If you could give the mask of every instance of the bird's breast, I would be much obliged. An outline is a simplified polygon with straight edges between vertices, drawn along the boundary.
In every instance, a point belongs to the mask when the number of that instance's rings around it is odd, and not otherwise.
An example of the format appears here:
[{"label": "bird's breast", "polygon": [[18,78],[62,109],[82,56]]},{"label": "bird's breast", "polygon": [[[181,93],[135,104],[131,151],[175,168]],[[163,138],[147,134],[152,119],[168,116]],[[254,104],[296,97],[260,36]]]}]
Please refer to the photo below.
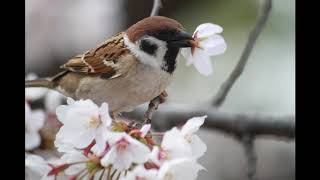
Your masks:
[{"label": "bird's breast", "polygon": [[113,112],[131,111],[137,106],[151,100],[165,90],[170,83],[172,79],[172,75],[158,68],[149,66],[141,63],[139,63],[134,67],[126,74],[120,77],[113,79],[105,79],[98,77],[89,76],[81,79],[76,94],[77,99],[92,99],[96,103],[100,105],[101,103],[106,102],[109,104],[109,109]]}]

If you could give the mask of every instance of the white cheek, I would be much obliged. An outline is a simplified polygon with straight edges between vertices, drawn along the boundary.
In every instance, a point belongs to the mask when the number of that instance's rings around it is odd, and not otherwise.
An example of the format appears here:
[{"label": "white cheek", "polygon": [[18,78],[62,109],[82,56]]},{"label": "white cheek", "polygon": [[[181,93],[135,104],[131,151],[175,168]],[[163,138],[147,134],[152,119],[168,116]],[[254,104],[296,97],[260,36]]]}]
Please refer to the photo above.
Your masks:
[{"label": "white cheek", "polygon": [[150,55],[141,50],[138,45],[135,44],[129,41],[128,37],[125,34],[124,39],[125,45],[127,45],[127,46],[130,50],[138,59],[140,61],[143,63],[151,66],[160,68],[163,64],[164,63],[163,61],[166,51],[167,51],[166,42],[165,42],[149,36],[143,39],[147,39],[152,42],[156,44],[157,44],[158,48],[156,51],[155,56]]}]

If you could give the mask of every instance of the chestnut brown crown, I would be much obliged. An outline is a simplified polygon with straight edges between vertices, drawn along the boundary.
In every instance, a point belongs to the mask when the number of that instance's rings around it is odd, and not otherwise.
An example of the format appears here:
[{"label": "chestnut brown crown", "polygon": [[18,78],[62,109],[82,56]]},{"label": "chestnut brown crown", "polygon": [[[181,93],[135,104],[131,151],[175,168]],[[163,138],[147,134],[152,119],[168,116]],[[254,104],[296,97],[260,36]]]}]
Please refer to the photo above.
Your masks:
[{"label": "chestnut brown crown", "polygon": [[161,36],[161,33],[165,32],[166,34],[169,32],[173,33],[181,31],[184,29],[182,25],[177,21],[173,19],[161,16],[152,16],[141,20],[133,25],[127,29],[126,33],[128,37],[131,42],[134,42],[143,36],[148,35],[152,36],[156,34]]}]

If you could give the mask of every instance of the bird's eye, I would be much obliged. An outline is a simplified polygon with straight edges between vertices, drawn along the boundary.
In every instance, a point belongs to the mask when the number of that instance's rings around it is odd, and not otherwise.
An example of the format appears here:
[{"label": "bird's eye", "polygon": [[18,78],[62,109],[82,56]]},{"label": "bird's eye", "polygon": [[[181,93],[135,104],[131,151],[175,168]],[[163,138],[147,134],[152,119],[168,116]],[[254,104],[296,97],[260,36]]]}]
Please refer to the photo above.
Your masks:
[{"label": "bird's eye", "polygon": [[151,55],[154,55],[158,47],[156,44],[154,44],[147,40],[141,40],[140,45],[140,49],[147,53]]}]

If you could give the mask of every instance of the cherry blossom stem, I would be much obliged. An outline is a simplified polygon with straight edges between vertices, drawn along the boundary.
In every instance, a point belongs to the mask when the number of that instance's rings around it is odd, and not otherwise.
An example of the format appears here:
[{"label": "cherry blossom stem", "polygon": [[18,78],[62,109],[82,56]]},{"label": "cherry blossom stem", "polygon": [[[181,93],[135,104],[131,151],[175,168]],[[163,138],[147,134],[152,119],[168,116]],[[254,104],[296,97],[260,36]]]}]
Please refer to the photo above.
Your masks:
[{"label": "cherry blossom stem", "polygon": [[117,170],[114,170],[111,175],[109,179],[107,180],[112,180],[114,175],[116,174]]},{"label": "cherry blossom stem", "polygon": [[[78,180],[82,180],[89,172],[90,171],[83,171],[83,173],[78,179]],[[86,170],[86,169],[85,168],[85,170]]]},{"label": "cherry blossom stem", "polygon": [[104,169],[106,168],[102,169],[102,171],[98,179],[98,180],[102,180],[104,174],[106,169]]},{"label": "cherry blossom stem", "polygon": [[242,142],[244,149],[245,154],[247,161],[248,167],[247,171],[247,175],[249,180],[257,180],[257,174],[256,176],[257,166],[257,157],[254,145],[254,136],[250,135],[243,135],[240,140]]},{"label": "cherry blossom stem", "polygon": [[116,179],[117,180],[121,179],[120,178],[120,176],[122,173],[120,170],[119,173]]},{"label": "cherry blossom stem", "polygon": [[212,105],[215,107],[219,107],[222,105],[226,98],[230,90],[236,81],[240,76],[243,72],[256,41],[264,28],[270,13],[272,5],[272,0],[266,0],[263,5],[260,17],[256,25],[252,31],[250,32],[246,45],[238,62],[238,63],[228,78],[221,86],[218,92],[214,98]]},{"label": "cherry blossom stem", "polygon": [[111,176],[110,177],[111,172],[111,168],[108,168],[107,178],[109,178],[106,180],[110,180]]},{"label": "cherry blossom stem", "polygon": [[96,173],[97,171],[98,173],[99,168],[96,168],[94,169],[90,172],[88,179],[90,180],[93,180]]},{"label": "cherry blossom stem", "polygon": [[87,163],[87,161],[81,161],[77,162],[74,162],[69,164],[69,166],[70,166],[83,163]]}]

